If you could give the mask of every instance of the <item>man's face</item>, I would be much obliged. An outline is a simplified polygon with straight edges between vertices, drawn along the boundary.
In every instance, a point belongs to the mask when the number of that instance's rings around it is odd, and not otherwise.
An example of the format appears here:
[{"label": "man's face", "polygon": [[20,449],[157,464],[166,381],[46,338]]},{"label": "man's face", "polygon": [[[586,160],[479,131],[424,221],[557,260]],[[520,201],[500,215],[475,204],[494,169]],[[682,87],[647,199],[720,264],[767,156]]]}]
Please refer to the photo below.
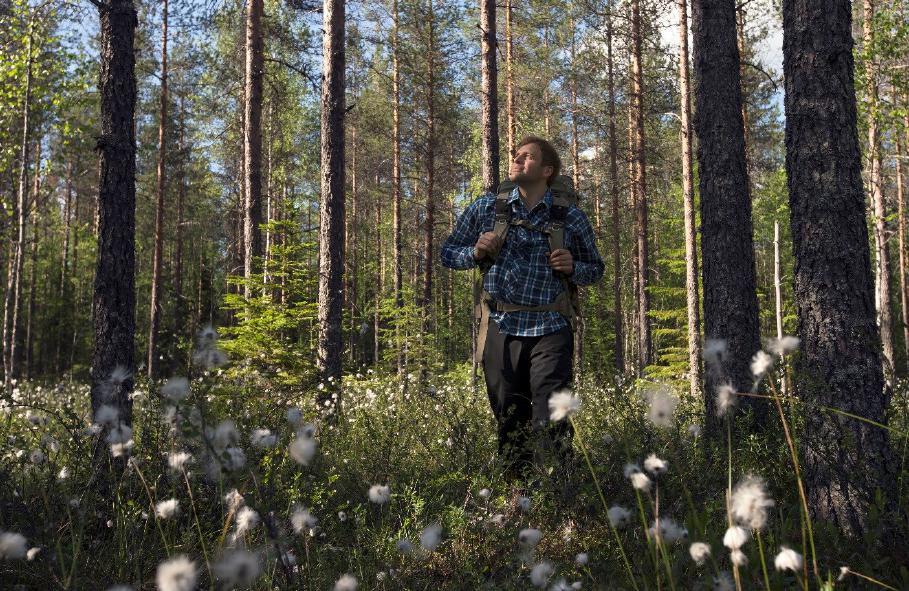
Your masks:
[{"label": "man's face", "polygon": [[545,179],[552,174],[553,170],[552,166],[542,164],[542,153],[539,145],[535,143],[529,143],[519,148],[518,148],[512,160],[509,175],[512,181],[518,184],[532,184]]}]

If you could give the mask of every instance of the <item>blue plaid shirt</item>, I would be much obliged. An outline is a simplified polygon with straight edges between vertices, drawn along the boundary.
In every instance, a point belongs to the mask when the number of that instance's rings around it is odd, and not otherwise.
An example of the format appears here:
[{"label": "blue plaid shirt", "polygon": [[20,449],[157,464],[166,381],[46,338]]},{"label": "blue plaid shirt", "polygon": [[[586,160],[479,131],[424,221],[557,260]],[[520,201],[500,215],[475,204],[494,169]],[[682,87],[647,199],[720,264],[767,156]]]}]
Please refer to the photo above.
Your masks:
[{"label": "blue plaid shirt", "polygon": [[[520,226],[510,226],[503,245],[494,264],[490,267],[484,278],[484,289],[497,301],[530,306],[545,305],[553,302],[564,289],[563,283],[552,269],[545,253],[550,251],[548,235]],[[478,265],[473,256],[473,251],[480,234],[494,230],[496,194],[488,193],[470,204],[459,218],[452,233],[443,244],[440,255],[442,265],[455,269],[469,269]],[[573,205],[568,210],[565,221],[565,247],[573,255],[574,273],[569,279],[577,285],[588,285],[600,280],[604,271],[604,264],[597,250],[594,231],[584,211]],[[517,336],[540,336],[554,332],[568,325],[566,318],[554,311],[530,311],[504,312],[492,311],[489,317],[497,321],[501,333]],[[508,201],[512,209],[512,220],[526,220],[534,226],[546,227],[553,198],[549,190],[542,199],[529,213],[520,197],[519,190],[515,187]]]}]

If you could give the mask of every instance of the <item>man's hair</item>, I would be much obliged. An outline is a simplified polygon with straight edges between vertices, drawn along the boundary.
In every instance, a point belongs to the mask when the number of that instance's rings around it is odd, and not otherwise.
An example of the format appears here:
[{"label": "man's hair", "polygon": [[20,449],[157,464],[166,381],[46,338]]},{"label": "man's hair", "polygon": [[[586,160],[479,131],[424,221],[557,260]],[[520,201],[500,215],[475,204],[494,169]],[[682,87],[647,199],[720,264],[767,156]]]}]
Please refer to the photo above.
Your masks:
[{"label": "man's hair", "polygon": [[547,180],[547,185],[551,185],[554,180],[560,173],[562,164],[559,156],[553,145],[548,141],[540,137],[532,135],[527,135],[516,146],[515,151],[528,144],[536,144],[540,148],[542,157],[541,161],[543,166],[552,166],[553,172]]}]

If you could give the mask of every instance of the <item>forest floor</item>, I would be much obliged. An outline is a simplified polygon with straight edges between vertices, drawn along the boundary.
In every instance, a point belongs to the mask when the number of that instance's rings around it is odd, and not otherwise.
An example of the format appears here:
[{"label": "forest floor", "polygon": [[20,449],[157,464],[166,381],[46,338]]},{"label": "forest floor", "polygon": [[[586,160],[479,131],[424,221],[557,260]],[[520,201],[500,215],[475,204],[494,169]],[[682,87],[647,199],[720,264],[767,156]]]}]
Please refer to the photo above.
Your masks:
[{"label": "forest floor", "polygon": [[[5,589],[108,589],[116,585],[170,591],[195,589],[734,589],[736,584],[731,561],[725,495],[729,480],[753,513],[736,561],[740,589],[873,588],[866,575],[891,588],[909,589],[909,574],[879,533],[887,516],[873,511],[864,538],[847,539],[827,524],[814,522],[810,537],[805,527],[790,455],[778,415],[758,433],[747,429],[747,417],[733,420],[713,442],[698,427],[702,403],[662,385],[581,385],[575,393],[582,405],[573,415],[575,454],[569,465],[540,465],[527,482],[506,482],[496,459],[495,427],[483,389],[473,390],[469,366],[428,377],[427,386],[367,372],[345,377],[334,399],[316,402],[328,389],[290,394],[260,376],[214,369],[191,381],[173,380],[151,392],[140,383],[135,392],[132,430],[119,424],[110,408],[91,419],[88,386],[19,384],[0,417],[0,585]],[[894,398],[893,428],[906,425],[906,388],[900,385]],[[905,458],[906,438],[892,437],[896,450]],[[793,400],[786,400],[789,421],[799,414]],[[97,433],[104,423],[112,430],[105,442]],[[800,421],[791,424],[797,439]]]}]

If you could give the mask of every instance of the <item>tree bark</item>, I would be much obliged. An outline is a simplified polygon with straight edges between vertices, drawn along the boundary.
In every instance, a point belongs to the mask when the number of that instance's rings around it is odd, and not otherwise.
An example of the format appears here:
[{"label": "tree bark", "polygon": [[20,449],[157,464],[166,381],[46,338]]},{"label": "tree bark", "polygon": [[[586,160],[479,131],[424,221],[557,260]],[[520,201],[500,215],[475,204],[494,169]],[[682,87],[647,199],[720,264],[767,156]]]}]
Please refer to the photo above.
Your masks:
[{"label": "tree bark", "polygon": [[[749,362],[760,347],[760,340],[752,230],[751,205],[745,150],[738,49],[736,44],[735,5],[734,0],[694,0],[692,4],[695,86],[695,129],[698,136],[699,187],[700,191],[702,268],[704,291],[704,333],[707,340],[725,340],[727,348],[721,368],[708,368],[705,396],[708,425],[715,425],[715,388],[727,381],[740,391],[751,391],[753,383]],[[766,404],[751,404],[759,424],[766,416]]]},{"label": "tree bark", "polygon": [[186,300],[183,290],[183,253],[184,231],[184,206],[186,194],[186,161],[188,157],[188,150],[185,137],[185,110],[184,99],[180,96],[179,137],[178,141],[179,159],[179,178],[176,213],[176,224],[174,234],[174,251],[173,256],[174,282],[173,286],[175,307],[174,313],[175,319],[175,326],[187,336],[191,336],[195,333],[185,330],[185,319],[187,307]]},{"label": "tree bark", "polygon": [[516,136],[516,114],[515,87],[513,67],[514,52],[513,37],[513,0],[505,0],[505,26],[506,50],[505,54],[506,72],[507,131],[508,153],[509,160],[514,153],[517,139]]},{"label": "tree bark", "polygon": [[344,250],[345,189],[344,130],[345,96],[344,72],[345,66],[345,0],[323,0],[323,40],[321,134],[321,196],[320,205],[318,315],[319,325],[317,367],[323,383],[329,379],[340,380],[342,368],[342,343]]},{"label": "tree bark", "polygon": [[[481,17],[482,89],[481,88],[483,145],[482,154],[482,170],[484,191],[496,193],[499,184],[500,174],[498,110],[496,18],[496,0],[480,0]],[[434,59],[430,54],[429,59]]]},{"label": "tree bark", "polygon": [[[98,140],[100,171],[98,206],[98,252],[94,283],[93,307],[94,345],[91,370],[92,380],[91,400],[93,413],[102,404],[112,404],[119,408],[121,420],[131,421],[132,403],[129,396],[133,386],[135,319],[135,116],[136,92],[134,38],[137,16],[132,0],[111,0],[99,9],[100,17],[101,70],[99,80],[101,107],[101,133]],[[109,381],[119,367],[127,377],[123,380]]]},{"label": "tree bark", "polygon": [[875,9],[873,0],[863,0],[863,54],[865,62],[866,86],[868,109],[868,146],[867,150],[868,180],[874,216],[875,265],[878,289],[877,297],[878,313],[885,376],[892,376],[894,355],[892,328],[891,289],[889,265],[889,250],[886,223],[887,211],[883,188],[879,134],[879,93],[877,65],[875,61],[873,20]]},{"label": "tree bark", "polygon": [[690,87],[688,33],[687,0],[678,0],[679,30],[679,62],[682,170],[683,201],[686,268],[686,296],[688,324],[689,374],[691,396],[698,398],[701,394],[701,349],[700,326],[700,305],[698,277],[698,262],[696,225],[694,205]]},{"label": "tree bark", "polygon": [[41,179],[41,163],[42,137],[36,141],[35,158],[36,162],[33,179],[31,205],[29,209],[34,212],[33,226],[29,257],[29,267],[28,300],[26,318],[24,348],[24,361],[23,366],[25,379],[30,379],[34,376],[33,335],[33,325],[35,312],[37,284],[36,279],[38,252],[38,227],[43,206],[40,199]]},{"label": "tree bark", "polygon": [[[783,0],[786,159],[795,263],[794,286],[801,348],[796,367],[796,394],[807,402],[837,408],[886,425],[890,391],[883,378],[879,333],[876,325],[856,117],[851,26],[851,3],[847,0]],[[878,487],[888,496],[894,492],[897,470],[886,430],[830,412],[809,409],[802,438],[805,455],[805,477],[810,507],[816,519],[832,522],[847,532],[861,533]]]},{"label": "tree bark", "polygon": [[[898,209],[898,237],[899,259],[899,273],[901,308],[901,319],[903,327],[903,334],[906,360],[909,367],[909,293],[907,293],[906,275],[905,212],[905,191],[902,167],[902,161],[904,157],[903,140],[897,132],[895,141],[897,153],[895,168]],[[904,131],[909,134],[909,113],[904,113]],[[898,99],[894,96],[894,104],[898,104]]]},{"label": "tree bark", "polygon": [[609,0],[606,17],[607,37],[607,74],[609,119],[608,124],[609,160],[612,228],[614,323],[614,352],[616,372],[621,375],[625,374],[624,337],[621,292],[621,280],[622,272],[620,255],[621,251],[620,232],[621,228],[620,207],[620,185],[618,175],[618,153],[616,129],[616,102],[614,78],[613,37],[613,0]]},{"label": "tree bark", "polygon": [[[401,164],[400,87],[399,46],[399,15],[398,0],[393,0],[392,59],[392,79],[394,99],[393,104],[393,148],[392,171],[393,227],[394,292],[395,306],[399,317],[403,307],[402,213],[401,208],[402,203]],[[397,369],[399,376],[404,372],[404,366],[403,349],[400,345],[400,337],[399,318],[395,319],[395,339],[397,351]]]},{"label": "tree bark", "polygon": [[150,381],[159,376],[156,350],[161,311],[160,299],[161,287],[161,275],[164,233],[163,226],[166,179],[166,128],[168,112],[167,106],[168,98],[167,44],[168,28],[168,0],[163,0],[162,11],[161,74],[158,139],[159,143],[157,166],[157,196],[150,304],[150,317],[147,358],[147,376]]},{"label": "tree bark", "polygon": [[[248,281],[257,271],[255,259],[262,257],[262,239],[260,226],[262,221],[262,180],[261,176],[262,144],[262,134],[261,123],[264,68],[264,46],[261,19],[263,15],[263,0],[247,0],[245,92],[244,175],[245,194],[243,231],[244,253],[244,277]],[[245,292],[247,299],[253,295],[248,285]]]},{"label": "tree bark", "polygon": [[433,262],[433,246],[435,211],[435,155],[436,150],[435,131],[436,120],[435,105],[435,88],[436,26],[434,8],[434,0],[428,0],[427,28],[428,27],[426,66],[426,89],[427,129],[425,153],[426,173],[425,217],[423,232],[423,260],[424,266],[422,304],[424,308],[424,328],[428,330],[432,317]]},{"label": "tree bark", "polygon": [[631,104],[633,119],[633,147],[635,207],[638,287],[638,367],[639,375],[643,375],[645,369],[652,361],[652,347],[649,314],[649,269],[648,214],[643,96],[644,90],[642,64],[642,37],[640,0],[631,0],[631,83],[632,87]]}]

